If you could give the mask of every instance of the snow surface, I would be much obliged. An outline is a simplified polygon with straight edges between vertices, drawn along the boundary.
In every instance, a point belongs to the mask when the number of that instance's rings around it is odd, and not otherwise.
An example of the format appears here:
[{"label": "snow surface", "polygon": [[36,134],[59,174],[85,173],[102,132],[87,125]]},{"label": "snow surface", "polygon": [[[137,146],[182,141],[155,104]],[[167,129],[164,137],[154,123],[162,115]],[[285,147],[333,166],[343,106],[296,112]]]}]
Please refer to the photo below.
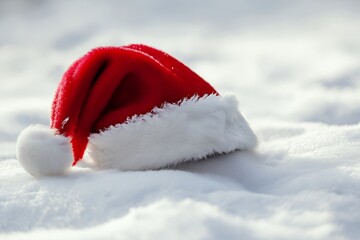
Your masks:
[{"label": "snow surface", "polygon": [[[252,0],[142,1],[131,0],[115,1],[9,1],[0,1],[0,239],[241,239],[359,239],[360,233],[360,0],[298,1],[273,0],[269,1]],[[48,124],[50,104],[58,81],[70,63],[90,49],[100,45],[121,45],[129,43],[145,43],[164,50],[184,62],[206,79],[221,92],[232,91],[238,96],[242,113],[246,116],[260,140],[258,148],[251,152],[237,152],[165,170],[140,172],[124,172],[94,169],[90,163],[85,162],[63,177],[33,178],[22,169],[15,157],[15,142],[20,131],[32,123]]]}]

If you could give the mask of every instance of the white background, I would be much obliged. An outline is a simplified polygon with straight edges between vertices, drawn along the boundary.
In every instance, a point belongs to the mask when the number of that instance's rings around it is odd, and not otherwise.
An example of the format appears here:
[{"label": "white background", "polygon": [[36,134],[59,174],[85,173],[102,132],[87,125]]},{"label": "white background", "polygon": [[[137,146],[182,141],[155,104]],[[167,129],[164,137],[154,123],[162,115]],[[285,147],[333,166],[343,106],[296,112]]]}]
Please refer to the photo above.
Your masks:
[{"label": "white background", "polygon": [[[360,232],[360,1],[287,1],[283,0],[261,1],[212,0],[178,1],[155,0],[151,1],[41,1],[0,1],[0,239],[238,239],[357,239]],[[15,154],[16,137],[21,130],[32,123],[49,124],[49,110],[54,92],[62,74],[71,63],[93,47],[108,45],[122,45],[130,43],[143,43],[164,50],[185,63],[214,86],[220,93],[234,92],[239,99],[241,112],[245,115],[260,140],[259,148],[252,152],[238,152],[166,170],[143,172],[121,172],[114,170],[95,170],[85,164],[75,167],[68,176],[34,179],[19,166]]]}]

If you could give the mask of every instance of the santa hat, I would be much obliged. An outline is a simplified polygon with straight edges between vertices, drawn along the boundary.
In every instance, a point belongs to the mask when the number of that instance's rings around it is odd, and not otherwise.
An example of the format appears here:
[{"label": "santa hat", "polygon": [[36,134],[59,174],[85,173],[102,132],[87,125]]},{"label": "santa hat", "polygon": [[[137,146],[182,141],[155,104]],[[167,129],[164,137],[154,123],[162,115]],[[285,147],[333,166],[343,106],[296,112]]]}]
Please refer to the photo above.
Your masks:
[{"label": "santa hat", "polygon": [[101,47],[91,51],[72,64],[65,73],[56,91],[52,106],[50,127],[35,125],[30,126],[22,131],[17,140],[17,158],[26,171],[34,176],[63,174],[73,165],[83,158],[85,152],[99,166],[105,168],[115,168],[121,170],[138,170],[157,169],[187,161],[201,159],[213,154],[230,152],[239,149],[250,149],[256,147],[257,139],[245,119],[239,112],[236,97],[228,95],[221,96],[212,86],[183,64],[166,53],[144,45],[131,45],[122,47]]}]

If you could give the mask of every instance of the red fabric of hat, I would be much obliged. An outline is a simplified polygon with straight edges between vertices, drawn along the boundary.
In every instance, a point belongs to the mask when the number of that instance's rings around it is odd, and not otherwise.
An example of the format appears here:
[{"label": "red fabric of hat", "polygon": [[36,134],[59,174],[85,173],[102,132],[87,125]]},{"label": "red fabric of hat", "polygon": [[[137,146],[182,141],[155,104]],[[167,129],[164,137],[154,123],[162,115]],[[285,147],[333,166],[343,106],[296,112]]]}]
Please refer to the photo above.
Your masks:
[{"label": "red fabric of hat", "polygon": [[90,133],[98,132],[118,123],[122,123],[128,118],[134,115],[144,114],[151,111],[155,107],[160,107],[165,103],[174,103],[194,95],[202,96],[206,94],[217,93],[210,85],[184,65],[165,53],[143,45],[131,45],[124,47],[108,47],[94,49],[74,63],[65,74],[57,90],[53,104],[51,118],[51,127],[59,130],[60,133],[71,138],[75,160],[74,164],[83,157]]}]

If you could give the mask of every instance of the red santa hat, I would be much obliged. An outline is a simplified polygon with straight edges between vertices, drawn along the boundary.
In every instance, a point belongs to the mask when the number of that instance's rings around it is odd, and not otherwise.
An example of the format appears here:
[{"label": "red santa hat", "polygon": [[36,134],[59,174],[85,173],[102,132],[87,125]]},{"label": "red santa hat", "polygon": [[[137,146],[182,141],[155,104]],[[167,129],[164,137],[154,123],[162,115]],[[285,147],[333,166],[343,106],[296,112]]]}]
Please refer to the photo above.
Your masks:
[{"label": "red santa hat", "polygon": [[250,149],[255,147],[257,142],[256,137],[246,121],[239,111],[236,97],[228,95],[222,96],[208,83],[183,64],[166,53],[144,45],[130,45],[121,47],[103,47],[94,49],[73,63],[65,73],[56,91],[52,106],[50,127],[35,125],[29,126],[20,133],[17,143],[17,158],[26,171],[34,176],[62,174],[83,158],[85,151],[96,164],[104,168],[115,168],[121,170],[139,170],[156,169],[206,157],[213,154],[230,152],[239,149]]}]

